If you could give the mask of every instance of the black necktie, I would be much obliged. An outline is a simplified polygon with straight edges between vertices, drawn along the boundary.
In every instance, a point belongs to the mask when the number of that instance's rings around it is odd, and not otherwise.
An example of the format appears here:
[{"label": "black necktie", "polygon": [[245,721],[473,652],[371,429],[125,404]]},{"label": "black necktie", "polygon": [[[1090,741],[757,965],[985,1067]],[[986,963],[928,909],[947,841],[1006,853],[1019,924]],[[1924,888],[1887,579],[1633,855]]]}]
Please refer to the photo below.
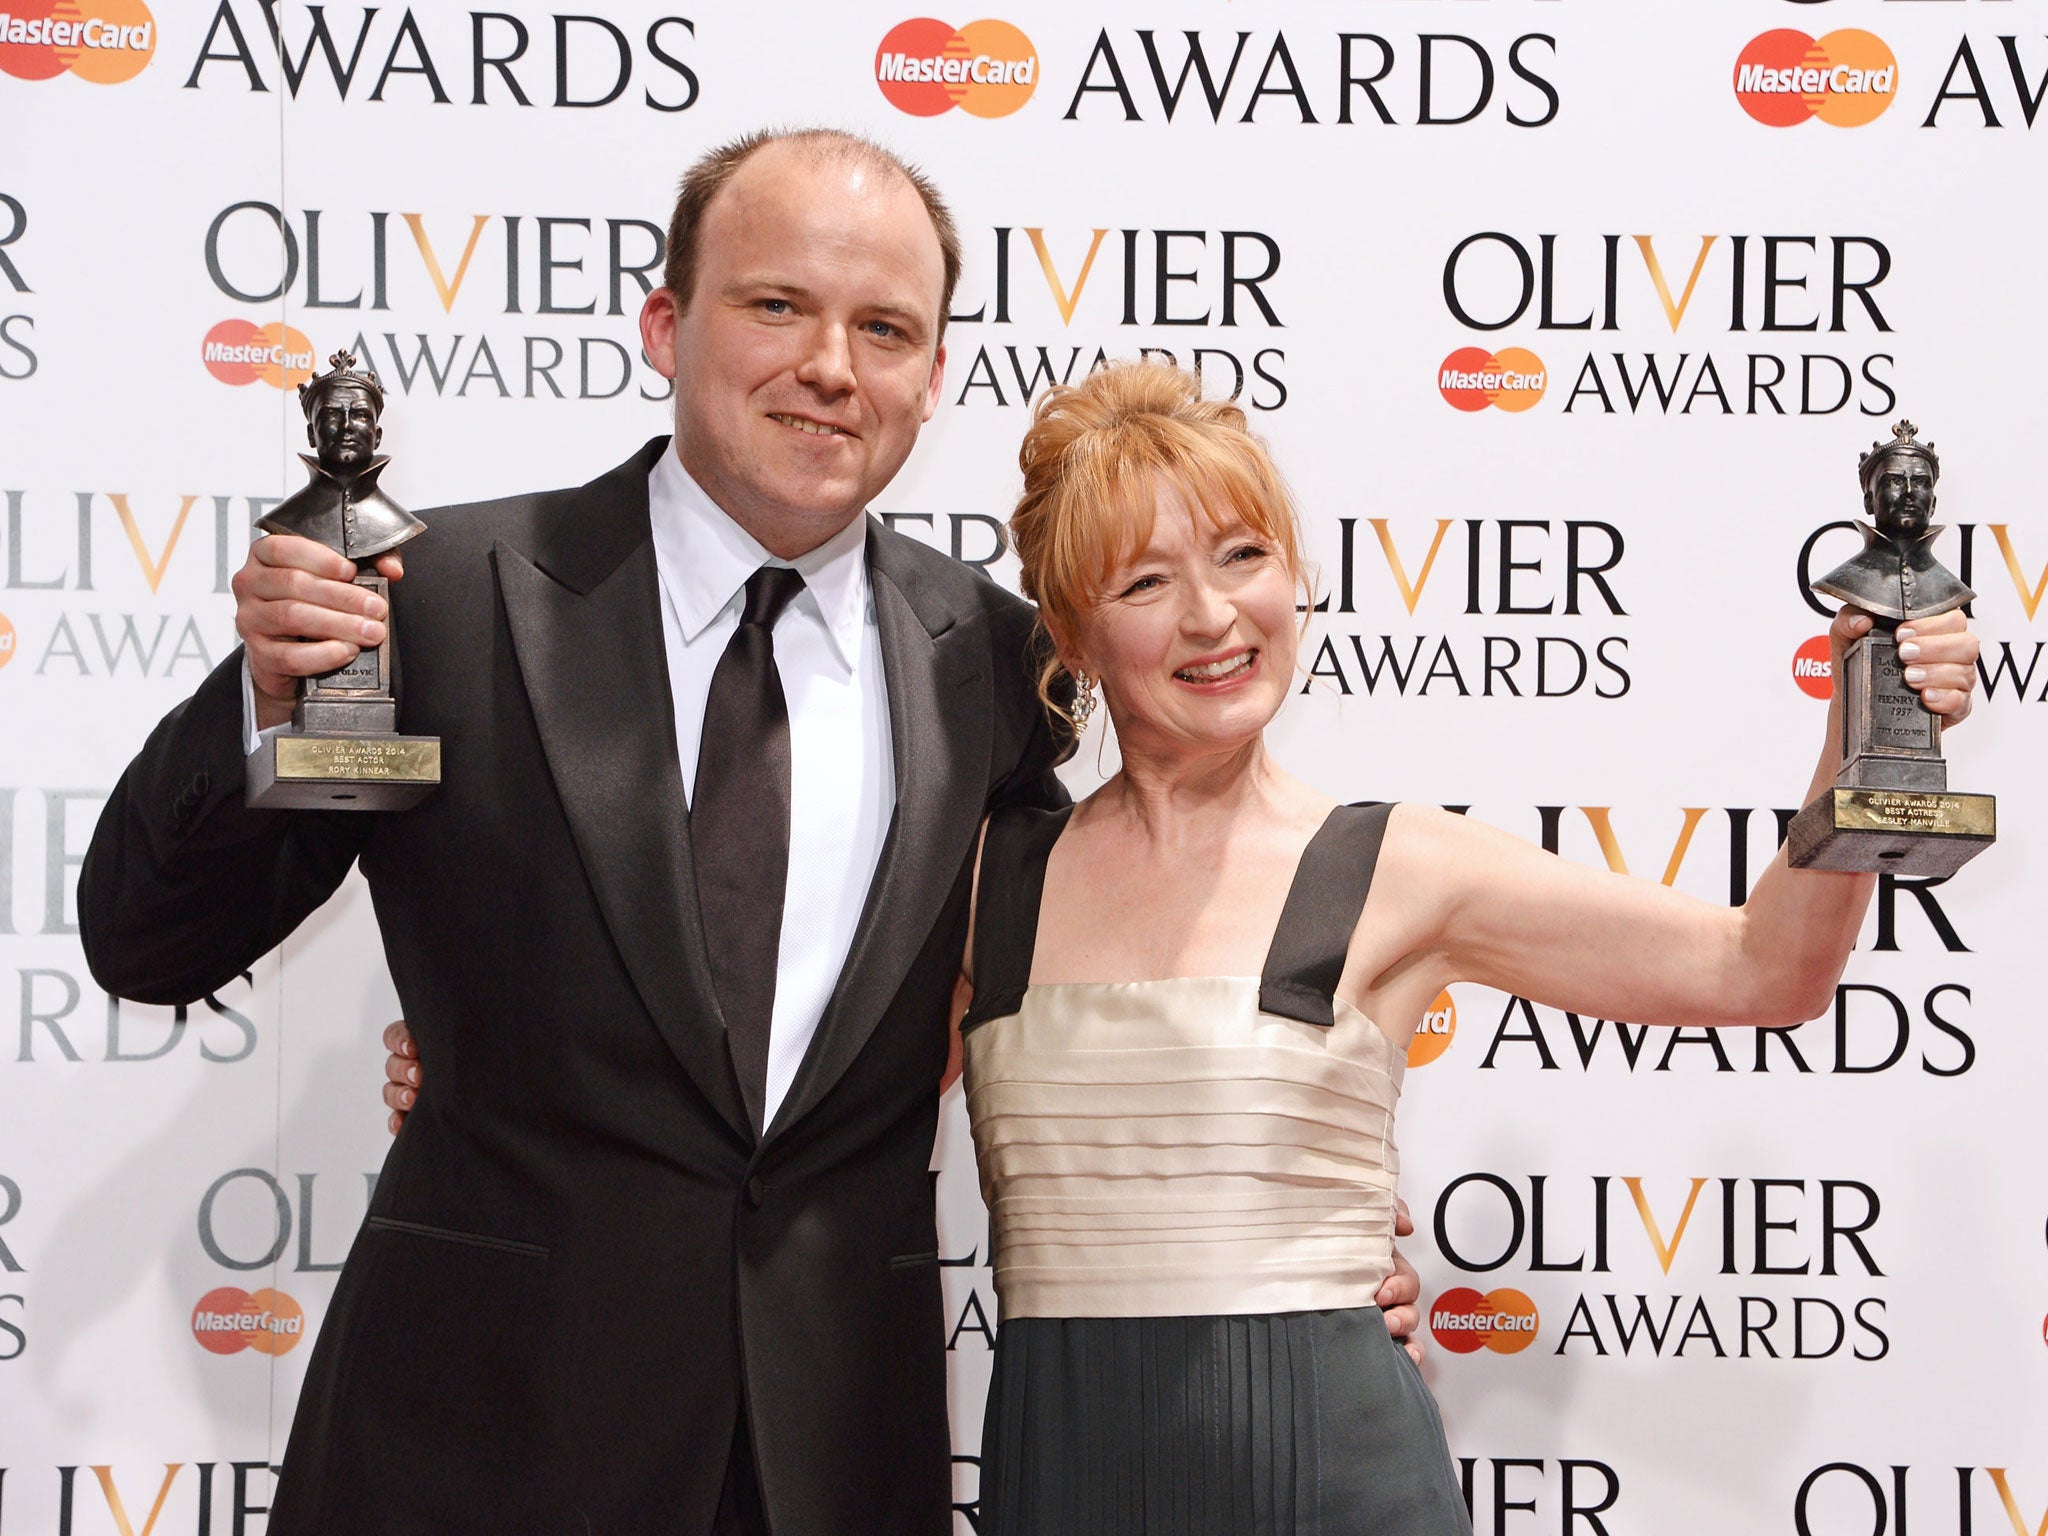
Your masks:
[{"label": "black necktie", "polygon": [[714,672],[706,704],[690,825],[699,897],[714,983],[739,1084],[755,1127],[762,1128],[778,948],[789,861],[791,782],[790,730],[785,697],[775,661],[772,628],[805,583],[793,569],[762,567],[746,583],[742,617]]}]

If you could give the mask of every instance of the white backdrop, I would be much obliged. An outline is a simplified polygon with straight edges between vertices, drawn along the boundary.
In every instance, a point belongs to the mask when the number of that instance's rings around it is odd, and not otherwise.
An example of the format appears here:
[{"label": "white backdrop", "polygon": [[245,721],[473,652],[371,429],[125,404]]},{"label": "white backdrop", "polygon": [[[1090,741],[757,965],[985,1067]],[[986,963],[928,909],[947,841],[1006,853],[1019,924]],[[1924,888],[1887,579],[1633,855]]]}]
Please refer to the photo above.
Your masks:
[{"label": "white backdrop", "polygon": [[[638,359],[634,318],[679,170],[705,146],[767,122],[818,122],[867,130],[929,169],[955,206],[968,246],[941,413],[877,511],[941,547],[985,560],[1016,488],[1015,451],[1034,389],[1096,359],[1163,347],[1243,397],[1297,491],[1330,606],[1311,627],[1301,692],[1274,730],[1283,761],[1339,797],[1427,799],[1722,902],[1763,864],[1818,750],[1825,707],[1795,679],[1795,652],[1826,627],[1799,585],[1855,548],[1855,455],[1908,413],[1943,452],[1941,555],[1976,586],[1990,682],[1950,751],[1956,787],[2001,794],[2000,843],[1948,884],[1882,897],[1831,1014],[1785,1037],[1626,1031],[1459,986],[1403,1108],[1404,1181],[1432,1318],[1455,1343],[1474,1292],[1535,1325],[1428,1359],[1482,1531],[1656,1536],[2036,1533],[2048,1518],[2048,1186],[2035,951],[2047,522],[2037,468],[2048,0],[1378,0],[1372,4],[1032,4],[925,24],[877,5],[614,3],[600,19],[513,0],[492,9],[279,5],[230,0],[29,0],[0,20],[0,1245],[0,1533],[259,1532],[308,1350],[385,1148],[377,1032],[396,1010],[358,882],[241,982],[186,1015],[108,1001],[83,969],[71,886],[101,799],[151,724],[233,646],[227,583],[265,503],[300,484],[296,398],[234,357],[254,340],[320,356],[356,341],[388,383],[389,490],[412,508],[588,479],[664,428],[663,384]],[[996,1306],[958,1089],[937,1145],[962,1531],[973,1530],[979,1416]],[[1034,59],[1030,89],[976,87],[933,116],[901,110],[877,83],[877,58],[960,26],[959,54]],[[1893,71],[1888,90],[1799,102],[1733,89],[1739,63]],[[1454,387],[1500,354],[1530,387],[1491,405]],[[1071,774],[1078,793],[1115,762],[1090,736]],[[48,19],[118,46],[52,52]]]}]

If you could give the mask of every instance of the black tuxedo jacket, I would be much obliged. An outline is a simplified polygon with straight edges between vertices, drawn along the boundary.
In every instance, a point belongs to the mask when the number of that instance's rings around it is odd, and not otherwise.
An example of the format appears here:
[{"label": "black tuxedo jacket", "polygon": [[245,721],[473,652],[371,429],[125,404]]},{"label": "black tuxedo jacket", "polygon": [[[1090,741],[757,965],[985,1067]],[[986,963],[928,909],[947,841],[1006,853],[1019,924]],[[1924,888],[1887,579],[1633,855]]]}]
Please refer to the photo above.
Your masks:
[{"label": "black tuxedo jacket", "polygon": [[270,1522],[273,1534],[700,1533],[709,1530],[743,1404],[773,1529],[791,1536],[937,1536],[951,1529],[946,1388],[930,1156],[977,821],[994,802],[1056,802],[1055,744],[1034,696],[1029,607],[963,566],[894,533],[871,530],[868,553],[889,698],[898,804],[847,962],[790,1094],[757,1144],[729,1063],[699,922],[659,611],[645,478],[665,439],[584,488],[433,511],[392,599],[404,656],[400,730],[444,739],[444,784],[420,807],[395,815],[246,810],[238,652],[159,725],[106,806],[80,879],[81,930],[92,972],[111,993],[154,1003],[189,1001],[221,986],[296,928],[360,858],[428,1086],[393,1147],[314,1348]]}]

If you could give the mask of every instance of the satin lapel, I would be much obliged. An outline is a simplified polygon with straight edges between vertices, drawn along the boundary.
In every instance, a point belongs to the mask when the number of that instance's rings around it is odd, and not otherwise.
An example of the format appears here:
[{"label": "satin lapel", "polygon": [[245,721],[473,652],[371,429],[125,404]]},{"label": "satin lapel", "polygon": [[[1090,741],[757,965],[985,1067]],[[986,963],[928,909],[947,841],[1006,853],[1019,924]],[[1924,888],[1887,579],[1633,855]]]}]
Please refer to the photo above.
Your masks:
[{"label": "satin lapel", "polygon": [[887,1010],[960,872],[980,818],[990,744],[990,679],[985,651],[950,627],[935,638],[900,586],[879,564],[871,563],[872,584],[889,698],[896,791],[895,812],[838,985],[825,1008],[812,1045],[764,1140],[782,1132],[822,1099],[860,1053]]},{"label": "satin lapel", "polygon": [[605,922],[639,994],[670,1048],[737,1134],[752,1143],[753,1133],[729,1065],[701,930],[662,635],[653,544],[645,537],[606,576],[581,592],[500,541],[493,557],[518,663],[552,774]]}]

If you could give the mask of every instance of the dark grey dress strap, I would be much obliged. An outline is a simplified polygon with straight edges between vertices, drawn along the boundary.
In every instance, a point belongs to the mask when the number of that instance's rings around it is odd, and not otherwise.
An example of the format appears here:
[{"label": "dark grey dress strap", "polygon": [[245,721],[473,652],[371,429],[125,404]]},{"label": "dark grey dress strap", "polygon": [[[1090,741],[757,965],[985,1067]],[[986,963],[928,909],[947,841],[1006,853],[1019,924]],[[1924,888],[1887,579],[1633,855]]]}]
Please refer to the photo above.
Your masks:
[{"label": "dark grey dress strap", "polygon": [[1260,1011],[1326,1027],[1334,1024],[1333,994],[1342,974],[1349,944],[1367,897],[1392,804],[1336,806],[1304,851],[1280,918],[1261,976]]},{"label": "dark grey dress strap", "polygon": [[1032,964],[1048,855],[1074,809],[1071,805],[1052,810],[1015,806],[1003,808],[990,817],[983,842],[977,893],[973,954],[974,998],[961,1024],[963,1032],[981,1022],[1017,1012],[1021,1007]]}]

